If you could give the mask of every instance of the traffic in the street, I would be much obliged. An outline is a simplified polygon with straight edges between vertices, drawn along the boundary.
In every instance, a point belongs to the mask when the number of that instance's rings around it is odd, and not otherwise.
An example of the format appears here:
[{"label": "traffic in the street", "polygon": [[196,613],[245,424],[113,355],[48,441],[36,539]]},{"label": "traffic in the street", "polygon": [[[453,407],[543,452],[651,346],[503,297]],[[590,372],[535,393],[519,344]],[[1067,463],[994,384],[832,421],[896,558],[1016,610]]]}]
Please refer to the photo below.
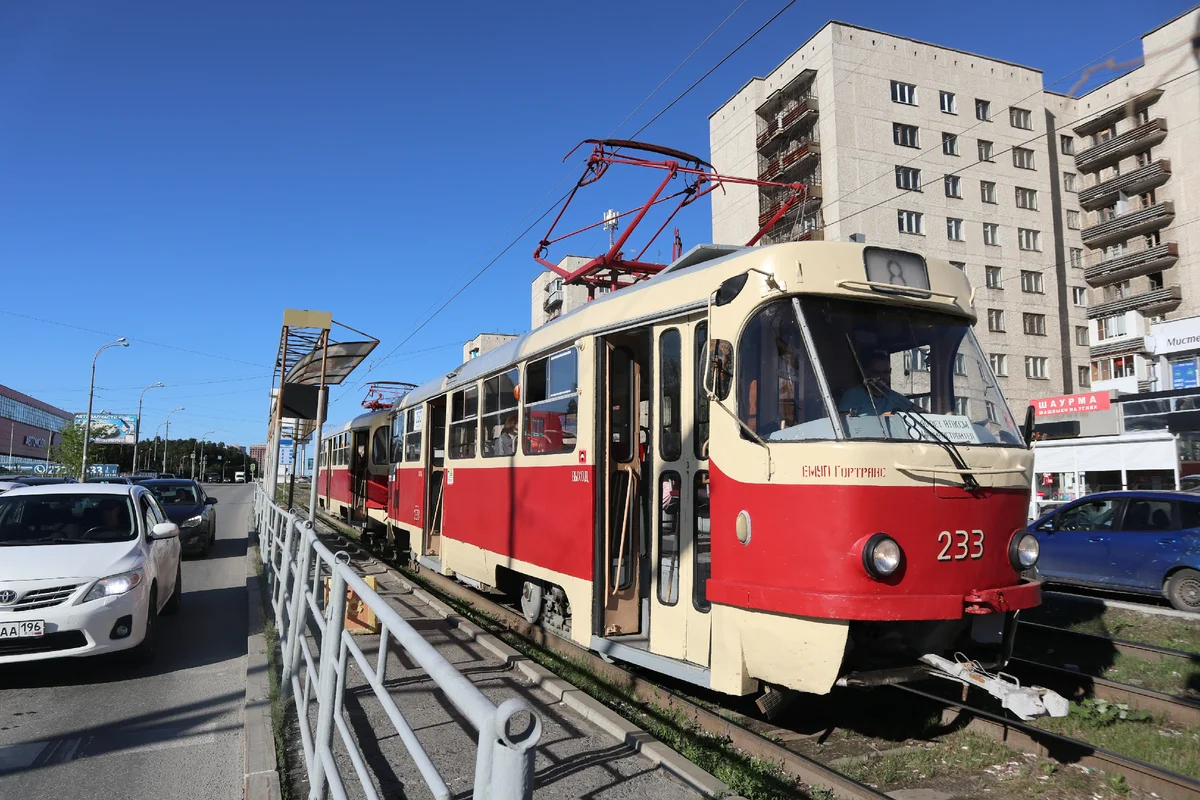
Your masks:
[{"label": "traffic in the street", "polygon": [[840,800],[1200,800],[1200,235],[1200,9],[1195,0],[1126,4],[925,7],[868,0],[843,9],[788,0],[660,0],[631,9],[557,5],[179,5],[134,0],[118,5],[14,4],[0,8],[4,359],[0,359],[0,797],[237,798],[252,800],[423,798],[836,798]]}]

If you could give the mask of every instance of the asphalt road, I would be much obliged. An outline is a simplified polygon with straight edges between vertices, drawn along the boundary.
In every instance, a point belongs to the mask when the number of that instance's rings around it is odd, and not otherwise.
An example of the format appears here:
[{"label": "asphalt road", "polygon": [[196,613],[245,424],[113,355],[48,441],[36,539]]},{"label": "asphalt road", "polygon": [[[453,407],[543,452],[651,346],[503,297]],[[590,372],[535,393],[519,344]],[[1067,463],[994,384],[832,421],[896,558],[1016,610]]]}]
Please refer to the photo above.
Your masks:
[{"label": "asphalt road", "polygon": [[248,485],[215,485],[207,489],[218,499],[217,544],[209,558],[184,558],[182,609],[177,616],[161,618],[156,662],[135,669],[109,658],[65,659],[0,667],[0,798],[216,798],[240,798],[243,792],[243,714],[247,636],[246,539],[252,488]]}]

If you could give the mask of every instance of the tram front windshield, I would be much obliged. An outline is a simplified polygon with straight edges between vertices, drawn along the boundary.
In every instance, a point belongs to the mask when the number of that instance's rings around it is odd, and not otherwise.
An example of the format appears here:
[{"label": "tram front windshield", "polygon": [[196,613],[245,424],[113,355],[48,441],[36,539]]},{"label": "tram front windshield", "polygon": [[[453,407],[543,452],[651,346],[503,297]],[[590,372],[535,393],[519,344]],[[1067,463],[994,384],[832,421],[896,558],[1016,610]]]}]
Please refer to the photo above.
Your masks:
[{"label": "tram front windshield", "polygon": [[[808,297],[774,302],[756,312],[745,329],[739,347],[739,414],[748,428],[767,441],[795,441],[834,438],[835,423],[848,439],[949,441],[959,445],[1021,446],[1021,438],[988,364],[966,319],[931,311],[832,298]],[[810,359],[800,325],[807,324],[815,353]],[[818,369],[824,378],[824,390],[818,379]],[[831,405],[837,420],[831,420]]]}]

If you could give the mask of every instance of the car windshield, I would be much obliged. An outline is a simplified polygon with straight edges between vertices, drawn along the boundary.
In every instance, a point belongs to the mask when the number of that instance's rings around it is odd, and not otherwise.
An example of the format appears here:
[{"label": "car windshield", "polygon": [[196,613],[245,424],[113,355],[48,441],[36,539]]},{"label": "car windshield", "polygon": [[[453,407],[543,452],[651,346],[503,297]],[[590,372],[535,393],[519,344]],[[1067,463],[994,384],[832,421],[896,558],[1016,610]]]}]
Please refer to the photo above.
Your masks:
[{"label": "car windshield", "polygon": [[135,517],[128,497],[109,494],[7,494],[0,496],[0,547],[8,546],[100,543],[126,541],[136,538]]},{"label": "car windshield", "polygon": [[[823,379],[845,437],[859,439],[947,441],[960,445],[1021,446],[1021,436],[968,322],[960,317],[923,310],[820,297],[806,297],[798,303],[786,300],[764,306],[748,322],[740,343],[739,402],[743,422],[761,438],[779,441],[834,438],[834,428],[819,378]],[[815,348],[816,364],[809,360],[801,325],[806,322]]]},{"label": "car windshield", "polygon": [[186,485],[152,485],[148,487],[164,506],[181,506],[198,504],[197,494],[194,487]]}]

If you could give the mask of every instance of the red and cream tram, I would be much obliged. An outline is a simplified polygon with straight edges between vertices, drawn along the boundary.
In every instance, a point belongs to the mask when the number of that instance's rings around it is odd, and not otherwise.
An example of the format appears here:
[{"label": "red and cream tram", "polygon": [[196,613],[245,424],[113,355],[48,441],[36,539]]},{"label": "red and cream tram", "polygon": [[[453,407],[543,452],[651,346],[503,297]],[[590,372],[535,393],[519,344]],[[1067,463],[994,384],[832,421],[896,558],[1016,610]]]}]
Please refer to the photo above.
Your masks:
[{"label": "red and cream tram", "polygon": [[323,439],[318,466],[318,507],[325,513],[366,529],[384,530],[387,525],[388,482],[392,457],[390,450],[390,411],[378,411],[360,415]]},{"label": "red and cream tram", "polygon": [[[330,439],[321,491],[328,511],[374,516],[386,502],[386,526],[410,543],[414,560],[444,575],[513,592],[527,617],[590,649],[727,693],[746,694],[765,684],[824,694],[836,685],[900,680],[958,652],[992,668],[1008,658],[1016,612],[1040,602],[1040,585],[1020,577],[1037,560],[1036,542],[1023,533],[1032,459],[971,328],[976,319],[968,280],[948,262],[851,243],[804,242],[749,248],[698,247],[651,279],[602,297],[415,390],[387,414],[360,417]],[[372,493],[382,469],[391,469],[386,497]],[[351,487],[366,472],[364,511]]]}]

